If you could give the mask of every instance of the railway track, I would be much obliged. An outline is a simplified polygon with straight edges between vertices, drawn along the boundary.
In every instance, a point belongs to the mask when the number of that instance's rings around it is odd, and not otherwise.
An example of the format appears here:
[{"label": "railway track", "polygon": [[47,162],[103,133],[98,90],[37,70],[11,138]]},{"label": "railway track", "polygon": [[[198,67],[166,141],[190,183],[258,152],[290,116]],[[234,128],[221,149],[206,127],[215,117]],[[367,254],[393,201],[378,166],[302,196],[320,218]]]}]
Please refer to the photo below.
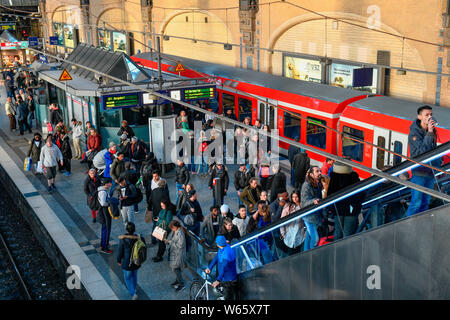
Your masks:
[{"label": "railway track", "polygon": [[0,263],[1,267],[0,276],[0,282],[2,289],[2,294],[0,295],[0,299],[28,300],[32,300],[30,293],[25,283],[14,259],[3,236],[0,231]]},{"label": "railway track", "polygon": [[40,245],[27,222],[22,216],[14,201],[9,196],[3,185],[0,185],[0,224],[0,300],[74,300],[70,291],[66,286],[66,280],[56,270],[53,266],[52,262]]}]

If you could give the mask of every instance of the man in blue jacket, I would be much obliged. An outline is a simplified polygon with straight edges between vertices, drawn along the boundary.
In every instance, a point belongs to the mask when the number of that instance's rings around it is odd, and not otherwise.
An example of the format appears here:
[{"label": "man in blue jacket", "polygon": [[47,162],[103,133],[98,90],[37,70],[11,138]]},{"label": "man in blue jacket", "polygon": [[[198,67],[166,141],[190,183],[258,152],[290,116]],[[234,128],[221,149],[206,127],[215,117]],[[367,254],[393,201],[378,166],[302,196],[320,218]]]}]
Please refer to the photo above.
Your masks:
[{"label": "man in blue jacket", "polygon": [[237,280],[236,259],[235,254],[233,250],[227,242],[225,237],[222,235],[216,237],[216,243],[219,249],[219,250],[215,257],[209,266],[205,271],[206,274],[209,274],[216,264],[218,264],[218,275],[215,282],[211,286],[216,287],[220,284],[222,284],[224,291],[224,296],[225,300],[237,300]]},{"label": "man in blue jacket", "polygon": [[[436,132],[435,127],[436,123],[432,117],[432,107],[425,105],[418,108],[417,112],[418,114],[417,119],[412,123],[408,137],[408,141],[410,152],[410,157],[414,158],[435,148],[436,146]],[[411,189],[411,199],[407,214],[409,216],[419,213],[428,209],[430,198],[430,196],[417,190]],[[413,183],[432,189],[434,185],[434,175],[431,169],[422,166],[412,170],[412,177],[410,181]]]}]

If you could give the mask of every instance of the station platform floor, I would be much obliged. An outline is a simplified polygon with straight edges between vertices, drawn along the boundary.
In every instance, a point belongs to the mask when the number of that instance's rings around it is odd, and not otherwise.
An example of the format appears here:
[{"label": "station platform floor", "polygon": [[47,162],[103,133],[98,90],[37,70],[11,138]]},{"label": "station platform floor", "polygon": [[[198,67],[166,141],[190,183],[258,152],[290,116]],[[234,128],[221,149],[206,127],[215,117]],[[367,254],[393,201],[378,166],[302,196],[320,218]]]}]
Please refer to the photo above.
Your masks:
[{"label": "station platform floor", "polygon": [[[72,175],[68,177],[62,174],[57,174],[55,183],[57,190],[49,194],[47,190],[47,179],[42,175],[35,175],[31,172],[23,172],[23,165],[33,134],[26,133],[22,136],[18,136],[18,130],[9,132],[9,120],[3,108],[0,114],[0,146],[13,151],[9,156],[17,167],[21,170],[47,204],[51,208],[110,287],[118,299],[131,299],[126,288],[121,268],[116,264],[116,254],[118,246],[118,237],[126,232],[121,218],[113,220],[110,244],[114,254],[108,255],[99,252],[101,229],[100,223],[93,223],[91,214],[86,202],[86,197],[83,191],[83,183],[86,177],[87,164],[80,164],[80,160],[72,160]],[[184,269],[183,275],[186,281],[186,288],[178,293],[169,285],[175,280],[175,276],[171,270],[167,258],[167,249],[163,261],[158,263],[153,262],[151,258],[156,255],[157,245],[151,245],[150,237],[152,225],[144,222],[146,204],[145,200],[139,204],[139,214],[135,216],[136,232],[145,236],[148,246],[148,259],[139,270],[137,292],[139,299],[168,300],[189,299],[189,288],[193,275],[188,268]],[[196,175],[191,175],[191,181],[198,193],[198,198],[205,216],[209,213],[209,208],[213,204],[212,193],[208,188],[208,177],[200,177]],[[225,198],[225,203],[229,205],[232,212],[237,214],[238,204],[237,193],[233,184],[234,174],[237,169],[238,165],[227,165],[229,172],[230,184],[228,194]],[[172,202],[176,200],[175,169],[163,176],[168,182]],[[0,103],[3,107],[6,100],[6,94],[2,85],[0,91]],[[286,168],[287,160],[283,160],[282,165]],[[40,131],[34,127],[33,132]],[[289,185],[287,191],[291,191]]]}]

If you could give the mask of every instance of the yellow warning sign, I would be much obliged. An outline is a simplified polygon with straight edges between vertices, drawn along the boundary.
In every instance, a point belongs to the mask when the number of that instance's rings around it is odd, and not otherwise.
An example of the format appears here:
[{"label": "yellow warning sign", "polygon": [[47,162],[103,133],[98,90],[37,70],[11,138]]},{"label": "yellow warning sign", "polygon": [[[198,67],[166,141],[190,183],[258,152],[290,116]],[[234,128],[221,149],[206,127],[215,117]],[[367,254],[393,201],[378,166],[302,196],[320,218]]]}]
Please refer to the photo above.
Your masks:
[{"label": "yellow warning sign", "polygon": [[179,63],[176,65],[175,72],[178,72],[185,71],[185,70],[184,66],[180,63]]},{"label": "yellow warning sign", "polygon": [[72,80],[72,78],[66,69],[63,69],[63,73],[62,71],[60,78],[59,76],[59,81],[63,81]]}]

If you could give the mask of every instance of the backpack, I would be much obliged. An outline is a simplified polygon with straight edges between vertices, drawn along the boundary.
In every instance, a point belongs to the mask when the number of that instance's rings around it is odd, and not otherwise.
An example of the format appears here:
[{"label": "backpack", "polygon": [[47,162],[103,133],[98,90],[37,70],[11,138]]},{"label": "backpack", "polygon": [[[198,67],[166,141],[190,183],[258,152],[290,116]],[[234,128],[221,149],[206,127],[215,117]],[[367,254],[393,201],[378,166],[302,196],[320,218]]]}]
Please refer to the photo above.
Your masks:
[{"label": "backpack", "polygon": [[111,198],[107,201],[109,202],[108,211],[112,219],[113,218],[115,220],[119,219],[120,216],[119,201],[117,198]]},{"label": "backpack", "polygon": [[190,227],[194,226],[195,222],[195,215],[191,212],[188,213],[184,215],[181,214],[183,207],[179,209],[178,209],[176,213],[176,215],[185,227]]},{"label": "backpack", "polygon": [[137,239],[133,246],[132,251],[130,258],[130,267],[132,263],[136,265],[136,266],[140,267],[146,259],[147,257],[147,249],[146,245],[142,240],[140,234],[137,234]]},{"label": "backpack", "polygon": [[136,196],[132,203],[133,205],[136,204],[140,203],[143,199],[143,195],[140,187],[135,187],[136,191]]},{"label": "backpack", "polygon": [[144,166],[142,172],[142,176],[146,178],[151,177],[149,176],[153,176],[152,175],[153,168],[151,164],[148,164]]},{"label": "backpack", "polygon": [[98,197],[98,190],[95,190],[92,195],[89,196],[88,200],[88,204],[90,209],[95,211],[99,210],[101,206]]}]

